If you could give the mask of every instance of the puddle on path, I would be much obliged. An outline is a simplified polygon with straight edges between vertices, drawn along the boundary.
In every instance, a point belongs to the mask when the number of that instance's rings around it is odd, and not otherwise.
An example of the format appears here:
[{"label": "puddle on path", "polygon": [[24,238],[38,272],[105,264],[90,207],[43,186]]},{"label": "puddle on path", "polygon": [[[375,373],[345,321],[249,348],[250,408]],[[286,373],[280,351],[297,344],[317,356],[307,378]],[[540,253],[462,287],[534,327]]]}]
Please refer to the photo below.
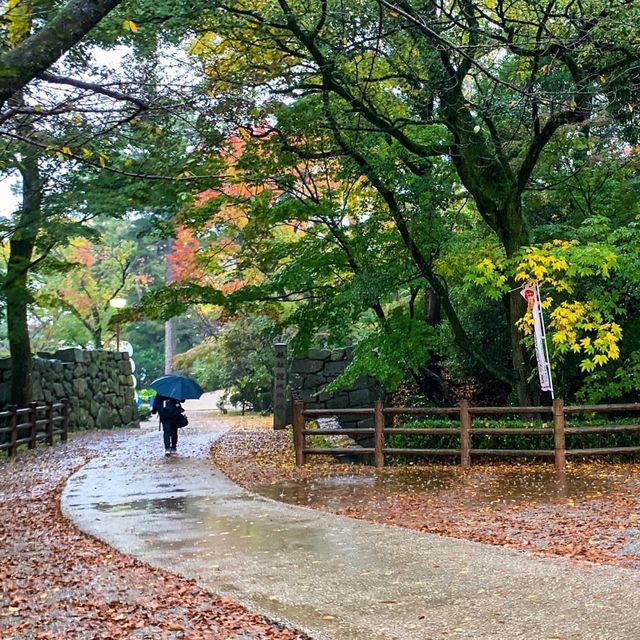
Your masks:
[{"label": "puddle on path", "polygon": [[523,467],[512,470],[486,467],[464,473],[457,467],[445,468],[441,467],[386,471],[381,473],[341,475],[257,486],[253,490],[263,496],[290,504],[312,506],[335,510],[363,500],[378,502],[401,495],[420,493],[432,495],[452,494],[462,498],[466,495],[481,503],[550,503],[565,499],[578,500],[595,498],[618,492],[631,478],[600,470],[577,469],[564,475],[557,474],[553,468]]}]

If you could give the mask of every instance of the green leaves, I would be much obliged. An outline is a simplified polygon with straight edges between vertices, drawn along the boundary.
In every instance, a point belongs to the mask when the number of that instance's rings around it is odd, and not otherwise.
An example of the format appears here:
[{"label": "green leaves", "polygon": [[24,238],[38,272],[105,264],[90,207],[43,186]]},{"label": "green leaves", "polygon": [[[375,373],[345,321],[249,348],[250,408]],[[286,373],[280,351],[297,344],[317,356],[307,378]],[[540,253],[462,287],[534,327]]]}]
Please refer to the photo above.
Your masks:
[{"label": "green leaves", "polygon": [[400,307],[393,310],[388,316],[384,327],[372,328],[359,338],[354,347],[352,361],[344,372],[322,391],[331,392],[351,385],[359,378],[366,375],[371,376],[382,383],[386,391],[394,391],[406,377],[408,371],[417,371],[429,361],[431,355],[441,348],[436,330],[421,319],[411,318],[405,308]]}]

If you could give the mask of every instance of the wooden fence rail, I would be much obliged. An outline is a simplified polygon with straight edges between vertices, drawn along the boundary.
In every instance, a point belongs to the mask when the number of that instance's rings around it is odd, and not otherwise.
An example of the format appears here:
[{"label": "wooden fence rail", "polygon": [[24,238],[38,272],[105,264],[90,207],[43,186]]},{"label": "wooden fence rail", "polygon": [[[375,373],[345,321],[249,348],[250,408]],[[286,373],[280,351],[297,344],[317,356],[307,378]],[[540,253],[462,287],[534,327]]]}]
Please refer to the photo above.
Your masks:
[{"label": "wooden fence rail", "polygon": [[[553,458],[556,469],[565,470],[567,456],[580,456],[631,453],[640,453],[640,446],[579,449],[567,449],[566,440],[567,436],[590,433],[597,434],[640,431],[640,424],[566,427],[566,415],[584,413],[640,413],[640,403],[625,404],[565,406],[562,400],[558,399],[550,406],[522,407],[473,407],[465,400],[456,407],[431,408],[384,407],[382,401],[376,401],[374,408],[355,408],[330,410],[307,409],[302,401],[296,400],[293,404],[293,427],[296,464],[300,466],[305,464],[307,456],[324,454],[373,455],[377,468],[383,468],[387,455],[448,456],[459,457],[462,468],[469,468],[472,456],[532,456]],[[473,438],[477,435],[553,435],[554,449],[485,449],[473,448]],[[489,415],[548,415],[552,420],[553,427],[543,428],[473,428],[473,417]],[[385,445],[387,435],[455,435],[459,437],[459,449],[424,449],[390,448]],[[448,428],[413,428],[385,426],[385,417],[399,415],[433,417],[450,416],[458,418],[459,426]],[[373,437],[374,447],[307,448],[306,436],[355,435]],[[374,416],[374,428],[306,429],[307,420],[332,416],[358,416]]]},{"label": "wooden fence rail", "polygon": [[40,404],[33,402],[28,407],[20,408],[10,407],[6,410],[0,412],[0,451],[6,450],[9,457],[16,457],[19,445],[26,444],[30,450],[36,448],[38,442],[43,442],[49,446],[53,445],[55,436],[60,436],[60,441],[66,442],[68,435],[69,413],[69,400],[64,398],[61,402]]}]

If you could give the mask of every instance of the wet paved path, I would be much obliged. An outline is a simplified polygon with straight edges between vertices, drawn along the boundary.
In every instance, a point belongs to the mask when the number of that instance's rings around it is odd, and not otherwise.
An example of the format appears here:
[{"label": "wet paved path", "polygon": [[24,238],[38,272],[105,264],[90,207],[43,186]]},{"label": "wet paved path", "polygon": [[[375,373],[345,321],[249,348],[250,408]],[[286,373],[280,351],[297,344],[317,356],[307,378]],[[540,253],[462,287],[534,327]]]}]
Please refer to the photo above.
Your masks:
[{"label": "wet paved path", "polygon": [[154,565],[193,578],[213,592],[227,595],[275,619],[286,620],[318,639],[355,640],[636,640],[640,638],[640,572],[608,567],[577,567],[565,560],[544,560],[505,549],[367,523],[270,501],[245,492],[204,460],[211,442],[223,432],[225,426],[212,420],[208,429],[187,428],[180,442],[181,457],[164,459],[159,432],[147,430],[133,436],[114,435],[112,446],[70,478],[63,499],[63,510],[83,529],[119,549]]}]

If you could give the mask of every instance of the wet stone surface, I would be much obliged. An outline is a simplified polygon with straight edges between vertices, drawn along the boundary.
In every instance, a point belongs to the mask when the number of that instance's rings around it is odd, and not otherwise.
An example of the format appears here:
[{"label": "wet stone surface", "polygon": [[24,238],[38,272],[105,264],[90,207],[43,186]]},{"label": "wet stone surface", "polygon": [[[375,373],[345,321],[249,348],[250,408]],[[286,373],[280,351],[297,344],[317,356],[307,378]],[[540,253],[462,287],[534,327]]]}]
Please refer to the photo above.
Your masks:
[{"label": "wet stone surface", "polygon": [[336,510],[345,507],[364,496],[369,500],[379,500],[419,490],[428,494],[435,494],[446,491],[461,495],[468,491],[473,491],[474,500],[488,504],[502,503],[525,504],[552,503],[562,500],[578,500],[589,497],[597,492],[604,493],[611,489],[615,482],[609,477],[590,477],[573,474],[560,476],[551,468],[538,469],[515,473],[500,472],[491,477],[486,474],[462,473],[458,467],[445,468],[435,467],[418,469],[396,470],[391,474],[355,475],[340,475],[256,486],[255,491],[261,495],[293,505],[310,506]]},{"label": "wet stone surface", "polygon": [[[276,619],[284,619],[318,639],[355,640],[441,640],[448,639],[511,640],[515,639],[630,640],[639,637],[640,613],[636,605],[640,573],[615,567],[578,566],[560,559],[543,559],[504,549],[353,520],[268,500],[242,490],[204,460],[209,444],[221,433],[213,423],[208,429],[185,429],[179,445],[181,456],[164,459],[157,432],[147,432],[122,441],[120,446],[89,463],[68,482],[63,501],[64,512],[86,531],[147,562],[193,578],[210,590],[232,597]],[[278,486],[278,496],[302,505],[312,495],[348,492],[361,483],[375,483],[381,480],[357,478],[329,480],[304,487]],[[458,476],[431,478],[434,487],[448,487]],[[494,497],[493,489],[486,494],[489,503]]]}]

